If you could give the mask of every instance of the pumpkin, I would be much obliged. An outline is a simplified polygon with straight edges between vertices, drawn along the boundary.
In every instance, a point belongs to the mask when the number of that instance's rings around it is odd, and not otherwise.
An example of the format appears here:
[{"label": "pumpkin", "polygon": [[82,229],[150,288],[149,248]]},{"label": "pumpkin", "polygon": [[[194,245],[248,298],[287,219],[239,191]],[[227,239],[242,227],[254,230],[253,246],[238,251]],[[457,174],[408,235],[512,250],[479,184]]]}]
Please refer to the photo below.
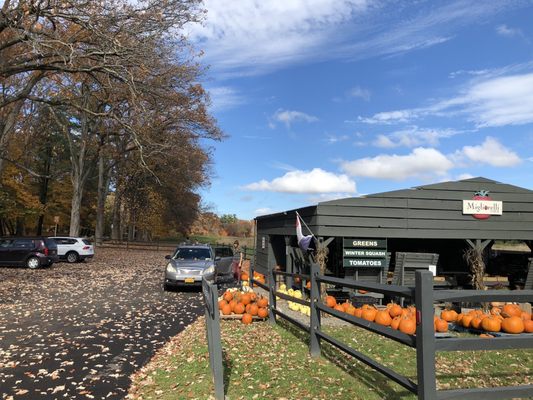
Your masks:
[{"label": "pumpkin", "polygon": [[495,336],[488,334],[483,334],[485,333],[481,334],[478,336],[481,338],[492,338]]},{"label": "pumpkin", "polygon": [[352,306],[350,305],[352,304],[347,301],[345,301],[341,306],[343,307],[343,311],[346,312],[348,308],[348,307]]},{"label": "pumpkin", "polygon": [[440,318],[437,318],[435,321],[435,330],[438,332],[447,332],[448,330],[448,321],[445,320]]},{"label": "pumpkin", "polygon": [[241,275],[241,280],[244,281],[248,281],[249,279],[249,274],[247,272],[243,272]]},{"label": "pumpkin", "polygon": [[507,333],[518,334],[523,332],[525,328],[524,323],[524,322],[520,317],[516,316],[510,316],[512,317],[505,318],[502,323],[502,330]]},{"label": "pumpkin", "polygon": [[514,304],[505,304],[502,308],[502,314],[507,317],[515,316],[520,317],[521,317],[522,311],[518,305]]},{"label": "pumpkin", "polygon": [[226,300],[222,299],[221,300],[220,299],[218,303],[219,309],[220,310],[222,310],[223,307],[229,303]]},{"label": "pumpkin", "polygon": [[529,319],[531,320],[524,320],[524,331],[527,333],[533,333],[533,320]]},{"label": "pumpkin", "polygon": [[362,308],[355,308],[354,314],[353,314],[355,317],[362,318],[362,314],[363,310]]},{"label": "pumpkin", "polygon": [[354,306],[350,304],[350,305],[345,311],[346,313],[350,315],[355,316],[356,308]]},{"label": "pumpkin", "polygon": [[258,307],[262,308],[266,308],[268,305],[268,301],[265,297],[261,297],[257,302]]},{"label": "pumpkin", "polygon": [[392,321],[390,326],[391,326],[392,329],[397,330],[398,330],[399,326],[400,323],[402,318],[400,316],[396,316]]},{"label": "pumpkin", "polygon": [[245,305],[241,302],[240,302],[236,304],[233,310],[235,314],[244,314],[245,310]]},{"label": "pumpkin", "polygon": [[266,318],[268,315],[268,310],[266,308],[260,307],[257,314],[260,318]]},{"label": "pumpkin", "polygon": [[531,314],[524,311],[524,312],[521,313],[521,318],[524,320],[531,320]]},{"label": "pumpkin", "polygon": [[223,306],[222,310],[221,310],[223,315],[230,315],[232,313],[231,306],[228,304],[227,304]]},{"label": "pumpkin", "polygon": [[368,321],[374,321],[378,311],[376,308],[372,307],[367,307],[369,308],[364,308],[362,312],[362,318]]},{"label": "pumpkin", "polygon": [[251,292],[250,294],[250,298],[252,303],[257,301],[257,294],[255,292]]},{"label": "pumpkin", "polygon": [[402,307],[398,304],[394,303],[390,303],[387,307],[389,312],[389,315],[393,318],[398,316],[401,315],[402,311]]},{"label": "pumpkin", "polygon": [[471,321],[470,327],[474,329],[481,329],[481,325],[482,319],[480,316],[475,316]]},{"label": "pumpkin", "polygon": [[331,296],[326,296],[326,305],[331,308],[333,308],[335,307],[337,303],[335,297]]},{"label": "pumpkin", "polygon": [[386,326],[390,326],[392,322],[392,319],[390,315],[388,310],[381,310],[376,313],[374,321],[375,322],[380,325]]},{"label": "pumpkin", "polygon": [[416,321],[411,318],[405,318],[405,317],[401,319],[399,326],[399,330],[404,333],[409,335],[413,335],[416,331]]},{"label": "pumpkin", "polygon": [[343,306],[339,304],[336,304],[334,308],[336,311],[345,312],[345,310]]},{"label": "pumpkin", "polygon": [[461,321],[463,326],[463,327],[468,328],[471,326],[471,322],[474,317],[473,315],[469,314],[465,315],[464,315]]},{"label": "pumpkin", "polygon": [[501,322],[499,318],[495,317],[488,317],[483,319],[481,323],[481,327],[486,331],[493,332],[499,332],[501,329]]},{"label": "pumpkin", "polygon": [[223,299],[227,301],[229,303],[233,298],[233,293],[228,291],[226,291],[223,296]]},{"label": "pumpkin", "polygon": [[243,324],[251,324],[253,319],[251,314],[246,313],[242,316],[241,320]]},{"label": "pumpkin", "polygon": [[234,299],[232,299],[229,303],[230,306],[232,311],[234,311],[236,304],[237,306],[237,301]]},{"label": "pumpkin", "polygon": [[250,306],[249,310],[246,311],[253,316],[259,315],[258,314],[259,306],[258,308],[257,304],[250,304]]},{"label": "pumpkin", "polygon": [[455,322],[457,319],[457,312],[454,310],[443,310],[441,313],[441,318],[447,322]]},{"label": "pumpkin", "polygon": [[240,301],[241,299],[242,304],[246,305],[245,306],[251,303],[251,296],[247,293],[242,295]]}]

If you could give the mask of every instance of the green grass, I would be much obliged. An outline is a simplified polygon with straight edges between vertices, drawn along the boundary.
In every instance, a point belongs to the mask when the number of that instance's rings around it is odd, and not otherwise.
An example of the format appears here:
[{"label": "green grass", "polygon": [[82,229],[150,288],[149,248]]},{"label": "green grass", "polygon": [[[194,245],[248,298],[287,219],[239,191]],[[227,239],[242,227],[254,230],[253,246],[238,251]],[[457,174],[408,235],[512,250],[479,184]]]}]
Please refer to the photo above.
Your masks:
[{"label": "green grass", "polygon": [[[223,321],[221,325],[223,340],[226,394],[231,399],[416,399],[414,395],[384,376],[327,344],[323,344],[323,358],[310,358],[308,350],[308,335],[285,323],[272,327],[267,323],[261,322],[246,326],[237,321]],[[180,339],[174,341],[152,362],[147,370],[135,377],[131,393],[137,398],[148,399],[174,399],[178,398],[207,399],[214,392],[209,368],[204,321],[200,320],[181,335]],[[522,384],[533,384],[533,350],[500,351],[456,352],[437,353],[437,386],[442,389]],[[324,328],[325,332],[341,340],[416,382],[416,355],[414,350],[359,328],[348,326]]]}]

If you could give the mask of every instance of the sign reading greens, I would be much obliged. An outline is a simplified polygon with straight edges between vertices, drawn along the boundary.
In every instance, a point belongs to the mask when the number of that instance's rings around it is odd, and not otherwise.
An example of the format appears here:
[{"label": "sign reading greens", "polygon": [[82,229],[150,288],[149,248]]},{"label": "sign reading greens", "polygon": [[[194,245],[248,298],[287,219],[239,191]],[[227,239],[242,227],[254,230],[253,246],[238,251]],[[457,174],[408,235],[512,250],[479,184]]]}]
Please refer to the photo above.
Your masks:
[{"label": "sign reading greens", "polygon": [[343,267],[383,267],[386,265],[387,243],[386,239],[376,239],[354,238],[343,238]]}]

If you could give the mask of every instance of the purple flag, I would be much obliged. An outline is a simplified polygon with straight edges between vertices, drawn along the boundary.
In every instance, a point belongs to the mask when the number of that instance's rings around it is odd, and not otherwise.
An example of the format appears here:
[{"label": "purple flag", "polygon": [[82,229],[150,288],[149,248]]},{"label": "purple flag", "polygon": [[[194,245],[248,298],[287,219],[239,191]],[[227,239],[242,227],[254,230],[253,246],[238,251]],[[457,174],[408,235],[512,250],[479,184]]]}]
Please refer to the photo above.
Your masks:
[{"label": "purple flag", "polygon": [[304,236],[302,233],[302,229],[300,219],[298,215],[296,215],[296,232],[298,244],[301,249],[305,252],[306,251],[311,247],[313,247],[312,242],[313,236],[311,235]]}]

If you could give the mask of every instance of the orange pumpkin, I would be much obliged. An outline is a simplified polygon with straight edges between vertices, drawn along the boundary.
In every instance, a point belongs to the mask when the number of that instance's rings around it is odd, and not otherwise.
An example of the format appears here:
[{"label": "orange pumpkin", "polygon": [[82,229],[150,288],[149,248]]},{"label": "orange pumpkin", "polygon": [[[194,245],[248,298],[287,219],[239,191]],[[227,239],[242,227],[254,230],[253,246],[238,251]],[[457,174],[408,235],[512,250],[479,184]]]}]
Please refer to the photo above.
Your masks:
[{"label": "orange pumpkin", "polygon": [[391,326],[392,329],[397,330],[399,329],[399,325],[401,321],[402,318],[400,316],[396,316],[392,321],[390,326]]},{"label": "orange pumpkin", "polygon": [[251,324],[253,319],[251,314],[246,313],[242,316],[241,320],[243,324]]},{"label": "orange pumpkin", "polygon": [[466,314],[468,315],[464,315],[461,321],[463,326],[466,328],[469,328],[474,317],[472,314]]},{"label": "orange pumpkin", "polygon": [[251,303],[251,297],[248,293],[241,295],[241,301],[245,306]]},{"label": "orange pumpkin", "polygon": [[232,299],[229,303],[230,306],[232,311],[234,311],[236,305],[238,304],[236,300],[234,299]]},{"label": "orange pumpkin", "polygon": [[225,315],[230,315],[232,313],[231,306],[228,304],[226,304],[222,309],[222,314]]},{"label": "orange pumpkin", "polygon": [[343,311],[346,312],[349,306],[350,307],[351,305],[352,304],[347,301],[346,301],[340,305],[343,307]]},{"label": "orange pumpkin", "polygon": [[268,315],[268,310],[266,308],[260,307],[257,314],[260,318],[266,318]]},{"label": "orange pumpkin", "polygon": [[334,308],[336,311],[345,312],[345,311],[344,307],[340,304],[336,304]]},{"label": "orange pumpkin", "polygon": [[399,329],[400,331],[409,335],[413,335],[416,331],[416,321],[411,318],[404,318],[406,317],[402,318],[399,325]]},{"label": "orange pumpkin", "polygon": [[354,314],[353,314],[355,317],[362,318],[362,314],[363,310],[362,308],[355,308]]},{"label": "orange pumpkin", "polygon": [[480,316],[477,316],[472,319],[470,327],[476,329],[481,329],[481,325],[482,319]]},{"label": "orange pumpkin", "polygon": [[508,316],[514,316],[521,317],[522,311],[518,305],[514,304],[505,304],[502,308],[502,314],[507,317]]},{"label": "orange pumpkin", "polygon": [[252,303],[257,301],[257,294],[255,292],[251,292],[250,294],[250,298]]},{"label": "orange pumpkin", "polygon": [[524,320],[531,320],[531,314],[524,311],[524,312],[521,313],[521,318]]},{"label": "orange pumpkin", "polygon": [[389,315],[393,318],[398,316],[401,315],[402,311],[402,307],[398,304],[394,303],[390,303],[387,307],[389,312]]},{"label": "orange pumpkin", "polygon": [[327,295],[329,296],[326,296],[326,305],[331,308],[334,308],[337,304],[335,297],[331,296]]},{"label": "orange pumpkin", "polygon": [[355,314],[356,308],[354,306],[350,304],[350,306],[344,311],[348,314],[354,316]]},{"label": "orange pumpkin", "polygon": [[376,313],[374,321],[378,324],[385,326],[390,326],[392,322],[392,319],[390,315],[388,310],[381,310]]},{"label": "orange pumpkin", "polygon": [[223,299],[227,301],[229,303],[233,298],[233,293],[228,291],[226,291],[223,296]]},{"label": "orange pumpkin", "polygon": [[229,303],[226,300],[222,299],[221,300],[220,299],[218,303],[219,309],[220,310],[222,310],[223,307]]},{"label": "orange pumpkin", "polygon": [[240,302],[236,304],[233,310],[235,314],[244,314],[245,312],[245,305],[241,302]]},{"label": "orange pumpkin", "polygon": [[244,281],[248,281],[249,279],[249,274],[247,272],[243,272],[241,275],[241,280]]},{"label": "orange pumpkin", "polygon": [[436,320],[435,321],[435,330],[438,332],[447,332],[448,330],[448,323],[446,320],[439,318]]},{"label": "orange pumpkin", "polygon": [[512,316],[512,317],[505,318],[502,323],[502,330],[507,333],[518,334],[523,332],[525,328],[524,323],[524,322],[520,317],[516,316]]},{"label": "orange pumpkin", "polygon": [[373,307],[371,307],[363,309],[362,314],[362,318],[368,321],[374,321],[378,311],[377,310],[377,309]]},{"label": "orange pumpkin", "polygon": [[495,317],[487,317],[489,318],[484,318],[481,323],[481,327],[486,331],[491,332],[499,332],[501,329],[501,322],[499,318]]},{"label": "orange pumpkin", "polygon": [[446,321],[449,322],[455,322],[457,319],[457,312],[454,310],[443,310],[441,313],[441,318]]},{"label": "orange pumpkin", "polygon": [[529,333],[533,333],[533,320],[529,319],[531,320],[524,320],[524,332]]},{"label": "orange pumpkin", "polygon": [[268,305],[268,301],[265,297],[261,297],[257,302],[258,307],[262,308],[266,308]]},{"label": "orange pumpkin", "polygon": [[258,314],[259,306],[258,308],[257,304],[252,304],[248,305],[250,306],[249,310],[246,311],[253,316],[256,316]]}]

